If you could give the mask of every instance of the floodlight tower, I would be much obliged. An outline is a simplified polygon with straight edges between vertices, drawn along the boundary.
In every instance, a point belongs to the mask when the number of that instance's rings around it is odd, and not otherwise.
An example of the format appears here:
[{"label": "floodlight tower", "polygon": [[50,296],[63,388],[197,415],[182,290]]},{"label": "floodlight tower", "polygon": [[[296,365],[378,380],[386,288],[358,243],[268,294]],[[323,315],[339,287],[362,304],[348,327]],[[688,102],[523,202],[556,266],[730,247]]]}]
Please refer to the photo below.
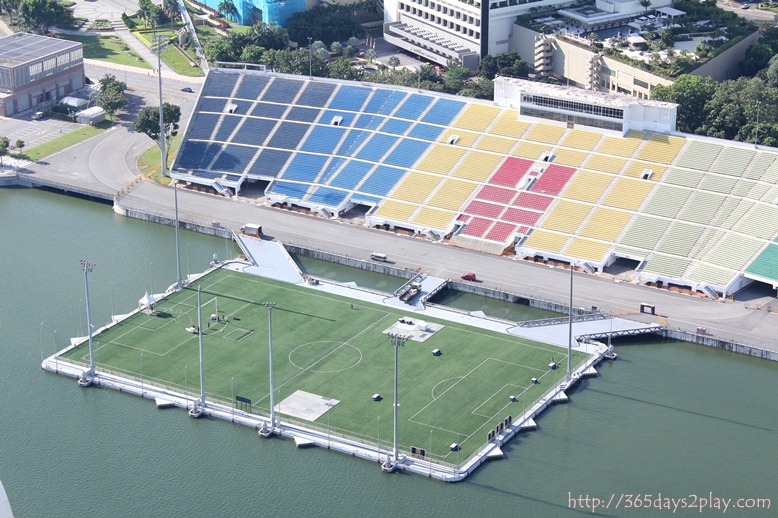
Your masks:
[{"label": "floodlight tower", "polygon": [[393,441],[393,463],[399,463],[398,430],[398,410],[399,406],[398,397],[398,352],[400,347],[404,346],[407,337],[402,335],[392,333],[388,335],[390,340],[394,347],[394,395],[393,418],[393,432],[394,436]]},{"label": "floodlight tower", "polygon": [[79,379],[79,383],[83,386],[87,386],[92,383],[95,373],[95,367],[93,349],[92,330],[90,309],[88,281],[88,275],[93,269],[95,265],[94,263],[83,258],[80,262],[81,268],[84,273],[85,288],[86,311],[88,334],[89,358],[90,364],[88,373],[80,378]]},{"label": "floodlight tower", "polygon": [[[167,43],[163,36],[156,35],[156,25],[153,39],[153,51],[157,54],[158,60],[158,65],[157,69],[158,77],[159,99],[159,144],[161,156],[161,173],[162,177],[166,177],[166,146],[163,107],[161,63],[161,53],[167,48]],[[177,193],[177,187],[173,184],[174,198],[175,222],[175,237],[176,259],[177,274],[176,287],[181,287],[182,283],[181,272],[180,249],[179,238],[179,217]]]},{"label": "floodlight tower", "polygon": [[567,364],[566,380],[569,384],[571,380],[571,365],[573,330],[572,332],[573,314],[573,273],[574,265],[571,260],[570,267],[570,280],[569,303],[568,326],[568,341]]},{"label": "floodlight tower", "polygon": [[204,360],[202,334],[201,315],[202,311],[201,304],[201,288],[198,284],[197,301],[197,317],[197,329],[199,349],[200,379],[200,398],[194,401],[192,407],[189,412],[189,416],[197,418],[202,416],[206,404],[205,401],[206,396],[205,389],[205,379]]},{"label": "floodlight tower", "polygon": [[274,405],[274,387],[273,366],[272,337],[273,339],[272,328],[272,311],[276,304],[275,302],[265,302],[261,304],[268,309],[268,328],[269,368],[270,398],[270,428],[272,433],[276,426],[276,421]]}]

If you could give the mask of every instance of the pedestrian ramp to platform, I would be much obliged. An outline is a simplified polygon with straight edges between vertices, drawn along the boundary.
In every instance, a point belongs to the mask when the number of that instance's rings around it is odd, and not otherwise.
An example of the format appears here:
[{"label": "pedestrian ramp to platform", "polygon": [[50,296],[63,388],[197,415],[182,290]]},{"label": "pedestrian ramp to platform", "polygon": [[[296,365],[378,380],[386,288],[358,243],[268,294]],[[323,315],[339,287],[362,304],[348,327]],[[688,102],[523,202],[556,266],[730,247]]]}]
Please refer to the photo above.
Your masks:
[{"label": "pedestrian ramp to platform", "polygon": [[[635,321],[619,318],[611,318],[604,315],[598,318],[586,318],[574,317],[572,327],[573,347],[577,347],[585,341],[607,339],[609,335],[613,337],[652,333],[660,333],[664,331],[665,327],[658,324],[643,324]],[[541,325],[529,325],[525,322],[507,329],[510,334],[538,341],[566,347],[569,339],[569,323],[567,317],[544,320]]]},{"label": "pedestrian ramp to platform", "polygon": [[[450,280],[430,276],[420,273],[408,281],[400,288],[394,292],[392,296],[384,300],[385,304],[403,308],[411,308],[417,310],[423,310],[427,301],[446,286]],[[407,294],[416,288],[416,293],[409,296]]]},{"label": "pedestrian ramp to platform", "polygon": [[245,272],[295,284],[305,283],[303,274],[293,259],[280,242],[261,239],[233,233],[233,238],[239,246],[251,266],[244,268]]}]

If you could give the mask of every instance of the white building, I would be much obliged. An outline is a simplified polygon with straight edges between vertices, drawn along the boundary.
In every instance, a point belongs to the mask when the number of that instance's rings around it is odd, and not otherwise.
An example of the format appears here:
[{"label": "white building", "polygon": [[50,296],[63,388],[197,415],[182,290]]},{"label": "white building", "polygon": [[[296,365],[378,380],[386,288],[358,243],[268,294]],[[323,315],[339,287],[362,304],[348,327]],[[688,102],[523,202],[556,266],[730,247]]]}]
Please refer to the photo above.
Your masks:
[{"label": "white building", "polygon": [[663,133],[672,133],[676,131],[677,104],[636,98],[624,95],[612,95],[606,92],[592,91],[513,78],[497,77],[494,81],[494,101],[498,106],[516,108],[523,117],[532,117],[561,122],[572,128],[583,125],[615,131],[624,136],[631,131],[651,131]]}]

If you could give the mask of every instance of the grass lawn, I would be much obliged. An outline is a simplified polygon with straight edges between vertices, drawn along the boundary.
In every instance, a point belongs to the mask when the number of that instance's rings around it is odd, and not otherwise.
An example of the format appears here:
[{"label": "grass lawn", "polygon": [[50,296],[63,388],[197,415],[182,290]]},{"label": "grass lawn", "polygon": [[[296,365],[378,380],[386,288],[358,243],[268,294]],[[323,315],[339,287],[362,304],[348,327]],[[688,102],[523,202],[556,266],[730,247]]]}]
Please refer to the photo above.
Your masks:
[{"label": "grass lawn", "polygon": [[59,35],[57,36],[69,40],[83,43],[84,58],[104,61],[124,65],[137,67],[151,70],[153,68],[148,64],[118,37],[112,35],[94,36]]},{"label": "grass lawn", "polygon": [[177,73],[184,76],[191,77],[202,77],[205,75],[201,68],[199,67],[192,66],[191,62],[185,57],[179,49],[171,45],[162,53],[162,61],[165,63]]},{"label": "grass lawn", "polygon": [[[275,401],[283,418],[376,445],[380,437],[382,448],[391,448],[393,421],[394,348],[386,331],[409,332],[414,326],[401,327],[397,319],[410,315],[401,308],[378,305],[229,270],[219,270],[156,304],[152,314],[139,313],[94,338],[98,370],[105,369],[161,386],[171,387],[194,398],[199,397],[198,337],[186,328],[197,325],[197,285],[201,285],[206,401],[218,401],[229,406],[235,395],[251,399],[250,412],[269,414],[268,347],[268,311],[261,303],[273,300],[273,341]],[[548,370],[551,359],[564,366],[567,350],[461,324],[424,317],[442,328],[420,334],[424,341],[409,340],[399,349],[400,409],[400,449],[407,454],[414,447],[426,449],[428,458],[453,464],[464,460],[487,442],[487,433],[509,416],[514,418],[564,377],[564,369]],[[284,410],[285,401],[297,390],[330,399],[331,408],[311,418],[289,416]],[[67,360],[88,363],[88,346],[82,345],[64,355]],[[572,364],[579,365],[587,355],[575,351]],[[462,453],[450,452],[450,444],[461,443]],[[371,395],[381,393],[383,400],[373,402]],[[442,355],[433,356],[431,350],[440,348]],[[417,326],[421,316],[410,314]],[[511,403],[508,396],[515,395],[519,401]],[[209,318],[218,313],[219,321]]]},{"label": "grass lawn", "polygon": [[[158,145],[154,145],[138,157],[137,166],[139,171],[142,175],[152,179],[157,182],[167,184],[170,179],[161,177],[161,167],[160,150]],[[174,137],[171,143],[168,162],[168,170],[171,165],[181,143],[182,136],[180,132],[176,137]]]},{"label": "grass lawn", "polygon": [[96,136],[110,128],[112,124],[110,121],[104,121],[95,126],[81,125],[75,130],[37,146],[25,150],[25,154],[28,159],[35,162],[39,160]]}]

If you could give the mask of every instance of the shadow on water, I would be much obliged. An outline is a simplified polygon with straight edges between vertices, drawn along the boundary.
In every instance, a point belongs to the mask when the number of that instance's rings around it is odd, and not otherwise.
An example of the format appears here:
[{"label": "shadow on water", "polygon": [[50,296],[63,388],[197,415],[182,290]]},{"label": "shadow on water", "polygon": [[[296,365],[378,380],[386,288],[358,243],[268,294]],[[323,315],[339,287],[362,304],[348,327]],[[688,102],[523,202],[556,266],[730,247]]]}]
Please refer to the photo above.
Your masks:
[{"label": "shadow on water", "polygon": [[593,388],[587,388],[587,392],[592,392],[648,405],[681,413],[703,417],[718,421],[735,424],[749,428],[770,432],[772,432],[773,428],[768,428],[752,424],[748,424],[741,421],[729,419],[717,416],[694,411],[669,405],[653,402],[633,397],[600,390]]}]

